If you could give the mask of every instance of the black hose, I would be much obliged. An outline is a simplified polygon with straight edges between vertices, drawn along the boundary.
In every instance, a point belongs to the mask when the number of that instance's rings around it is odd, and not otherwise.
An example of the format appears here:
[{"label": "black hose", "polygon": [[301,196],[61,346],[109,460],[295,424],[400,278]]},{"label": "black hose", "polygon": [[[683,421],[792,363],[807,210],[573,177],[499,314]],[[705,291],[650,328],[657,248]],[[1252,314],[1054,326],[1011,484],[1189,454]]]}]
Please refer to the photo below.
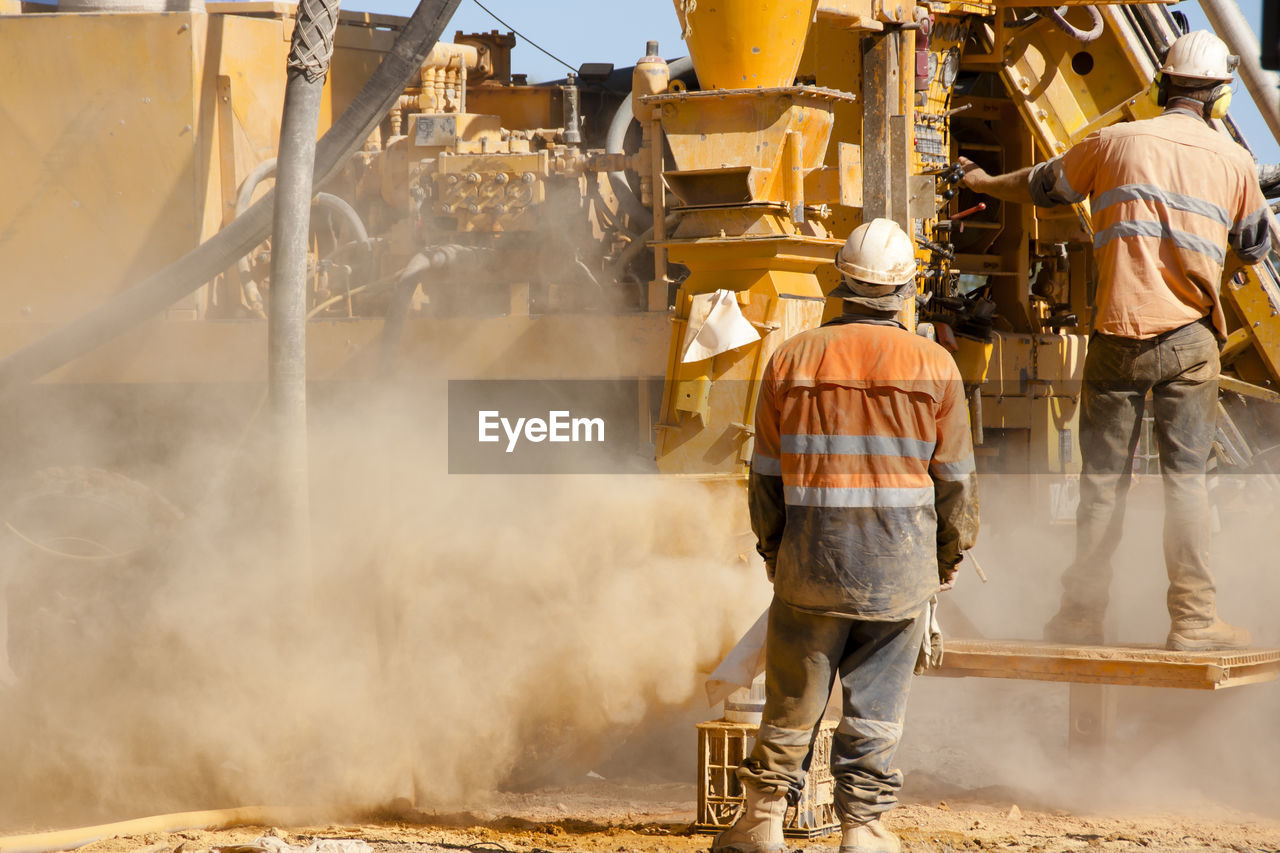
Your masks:
[{"label": "black hose", "polygon": [[[275,194],[270,193],[204,243],[139,284],[123,292],[87,314],[0,360],[0,393],[6,393],[19,384],[30,382],[89,352],[158,313],[220,274],[268,237]],[[414,78],[461,0],[422,0],[381,63],[341,117],[317,143],[313,184],[321,188],[344,166],[350,155],[360,148]]]}]

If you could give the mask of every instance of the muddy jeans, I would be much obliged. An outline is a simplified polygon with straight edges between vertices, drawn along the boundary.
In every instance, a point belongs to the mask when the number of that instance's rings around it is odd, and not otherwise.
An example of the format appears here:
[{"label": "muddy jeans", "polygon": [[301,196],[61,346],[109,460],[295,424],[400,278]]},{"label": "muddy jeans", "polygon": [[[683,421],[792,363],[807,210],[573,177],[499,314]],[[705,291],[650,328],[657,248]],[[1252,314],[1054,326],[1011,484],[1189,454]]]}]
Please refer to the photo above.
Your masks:
[{"label": "muddy jeans", "polygon": [[1167,601],[1172,622],[1182,626],[1203,626],[1214,619],[1214,581],[1209,569],[1210,521],[1205,472],[1216,430],[1219,359],[1218,342],[1206,322],[1196,322],[1146,341],[1094,334],[1087,349],[1080,418],[1082,461],[1075,561],[1063,575],[1063,612],[1103,616],[1107,605],[1113,570],[1111,560],[1122,534],[1125,499],[1131,482],[1133,453],[1139,437],[1147,392],[1153,397],[1154,435],[1157,443],[1165,496],[1164,553],[1169,582]]},{"label": "muddy jeans", "polygon": [[904,777],[890,765],[901,736],[911,678],[926,626],[923,617],[891,622],[818,615],[794,609],[775,597],[770,608],[766,652],[766,700],[760,732],[752,752],[737,772],[743,785],[798,795],[806,777],[813,743],[838,674],[843,694],[843,715],[832,744],[831,767],[835,782],[836,814],[854,820],[870,820],[894,807]]}]

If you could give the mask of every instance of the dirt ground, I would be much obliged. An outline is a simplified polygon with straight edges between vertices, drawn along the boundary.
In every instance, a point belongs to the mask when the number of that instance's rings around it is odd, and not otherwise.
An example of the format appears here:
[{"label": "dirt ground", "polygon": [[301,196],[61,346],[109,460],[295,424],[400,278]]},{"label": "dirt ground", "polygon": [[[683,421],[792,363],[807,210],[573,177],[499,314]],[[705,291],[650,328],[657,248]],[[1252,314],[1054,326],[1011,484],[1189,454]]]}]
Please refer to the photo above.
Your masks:
[{"label": "dirt ground", "polygon": [[[362,839],[377,853],[431,853],[461,850],[531,853],[578,851],[585,853],[692,853],[709,849],[710,836],[691,833],[696,792],[691,784],[630,785],[601,781],[593,784],[527,794],[498,795],[481,810],[469,813],[429,814],[408,810],[396,815],[365,816],[345,824],[294,828],[246,827],[217,832],[195,831],[109,839],[81,848],[86,853],[168,853],[182,847],[182,853],[220,853],[213,848],[246,844],[265,835],[276,835],[292,845],[304,846],[319,838]],[[961,795],[948,801],[907,798],[888,820],[909,853],[973,850],[1048,853],[1064,851],[1223,851],[1273,853],[1280,850],[1280,822],[1224,810],[1217,815],[1193,817],[1170,814],[1120,818],[1040,812],[979,795]],[[791,839],[790,849],[835,850],[837,836],[811,840]]]}]

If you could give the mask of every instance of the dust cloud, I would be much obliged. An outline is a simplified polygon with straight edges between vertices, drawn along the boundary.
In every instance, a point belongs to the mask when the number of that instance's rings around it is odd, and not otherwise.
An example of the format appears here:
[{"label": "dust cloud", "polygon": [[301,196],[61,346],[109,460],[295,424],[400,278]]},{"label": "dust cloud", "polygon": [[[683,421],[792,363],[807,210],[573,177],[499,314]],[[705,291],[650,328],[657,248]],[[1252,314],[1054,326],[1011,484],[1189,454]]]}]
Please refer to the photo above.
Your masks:
[{"label": "dust cloud", "polygon": [[188,492],[164,548],[117,561],[59,560],[29,551],[9,583],[12,683],[0,689],[0,830],[13,831],[242,804],[312,805],[336,813],[409,799],[424,809],[474,808],[501,786],[579,779],[670,709],[705,707],[702,677],[766,605],[769,592],[749,535],[741,486],[715,487],[648,476],[449,476],[440,382],[431,389],[371,396],[366,388],[335,392],[313,402],[312,475],[315,546],[311,566],[281,565],[264,557],[262,425],[237,438],[238,421],[221,410],[223,441],[191,441],[154,479],[175,481]]},{"label": "dust cloud", "polygon": [[[907,774],[906,796],[923,800],[974,801],[1050,811],[1065,810],[1086,814],[1185,814],[1241,821],[1251,814],[1280,816],[1280,686],[1273,682],[1212,691],[1141,687],[1116,687],[1115,738],[1101,755],[1068,750],[1069,686],[1055,683],[988,679],[925,679],[915,682],[899,763]],[[1075,550],[1072,524],[1038,524],[1032,478],[991,476],[982,478],[983,528],[976,551],[991,582],[983,585],[967,566],[943,616],[943,633],[967,636],[966,618],[986,637],[1041,639],[1044,625],[1058,608],[1059,576]],[[1275,568],[1275,519],[1280,510],[1280,490],[1264,475],[1212,477],[1211,493],[1218,522],[1212,554],[1221,617],[1252,630],[1254,647],[1280,648],[1280,624],[1273,609],[1280,598],[1280,575]],[[1167,580],[1161,547],[1163,507],[1159,476],[1140,477],[1130,499],[1105,626],[1108,643],[1162,646],[1169,628],[1165,599]]]},{"label": "dust cloud", "polygon": [[[404,799],[428,810],[477,809],[497,789],[562,783],[603,767],[622,746],[686,737],[659,757],[682,756],[666,777],[693,780],[692,728],[676,719],[704,708],[700,678],[762,610],[770,594],[748,532],[742,491],[646,476],[449,476],[440,383],[376,396],[364,388],[320,392],[313,400],[314,555],[310,567],[279,564],[263,557],[263,435],[243,425],[256,406],[258,390],[195,405],[202,430],[188,435],[162,467],[135,473],[182,509],[139,492],[143,516],[167,530],[166,547],[122,560],[59,561],[26,552],[18,572],[7,555],[11,678],[0,673],[0,828],[15,831],[250,803],[317,806],[335,815]],[[917,678],[898,764],[907,774],[905,801],[989,802],[1050,811],[1216,815],[1235,821],[1280,814],[1280,686],[1265,683],[1220,692],[1119,688],[1115,742],[1104,756],[1080,757],[1067,751],[1068,687],[1053,683]],[[991,581],[984,585],[966,568],[942,625],[951,636],[966,635],[956,608],[986,636],[1035,639],[1057,605],[1058,576],[1072,553],[1072,526],[1040,524],[1039,486],[1023,477],[984,477],[978,555]],[[1253,630],[1257,647],[1280,647],[1280,576],[1271,565],[1278,494],[1261,476],[1217,481],[1218,531],[1213,552],[1222,615]],[[1159,480],[1150,476],[1133,493],[1106,626],[1112,641],[1161,644],[1166,631]],[[50,418],[76,428],[49,443],[86,452],[104,419]],[[128,538],[113,515],[102,523]]]}]

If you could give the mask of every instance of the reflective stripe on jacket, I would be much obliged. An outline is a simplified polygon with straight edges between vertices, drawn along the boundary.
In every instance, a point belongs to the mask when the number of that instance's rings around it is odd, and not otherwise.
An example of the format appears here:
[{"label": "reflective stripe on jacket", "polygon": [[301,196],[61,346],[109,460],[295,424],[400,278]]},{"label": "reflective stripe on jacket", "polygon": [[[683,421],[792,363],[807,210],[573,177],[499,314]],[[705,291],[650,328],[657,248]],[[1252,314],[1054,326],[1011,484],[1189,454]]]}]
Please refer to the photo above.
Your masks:
[{"label": "reflective stripe on jacket", "polygon": [[1033,168],[1029,187],[1037,206],[1077,203],[1089,197],[1099,280],[1093,330],[1136,340],[1150,338],[1211,315],[1219,337],[1226,338],[1226,328],[1218,294],[1228,246],[1248,265],[1262,259],[1271,249],[1265,203],[1251,157],[1243,148],[1190,113],[1177,109],[1147,120],[1117,124],[1093,133],[1063,154]]},{"label": "reflective stripe on jacket", "polygon": [[756,413],[756,436],[748,491],[752,525],[780,600],[806,611],[888,620],[908,619],[920,610],[939,585],[939,568],[955,566],[977,535],[977,493],[968,411],[959,372],[950,356],[938,345],[896,326],[844,323],[803,332],[783,343],[766,367]]}]

